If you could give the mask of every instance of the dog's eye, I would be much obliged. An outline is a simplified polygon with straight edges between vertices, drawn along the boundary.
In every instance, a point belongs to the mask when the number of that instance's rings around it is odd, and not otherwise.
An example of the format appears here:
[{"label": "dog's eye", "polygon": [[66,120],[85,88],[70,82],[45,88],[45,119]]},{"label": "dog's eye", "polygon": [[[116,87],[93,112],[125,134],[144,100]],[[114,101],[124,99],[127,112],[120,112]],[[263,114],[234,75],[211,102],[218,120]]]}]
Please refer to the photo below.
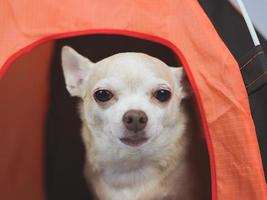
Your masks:
[{"label": "dog's eye", "polygon": [[110,100],[113,96],[113,94],[108,90],[99,90],[94,93],[94,97],[96,101],[105,102]]},{"label": "dog's eye", "polygon": [[171,96],[171,92],[169,90],[163,89],[159,89],[161,90],[156,90],[158,91],[154,92],[153,96],[159,101],[161,102],[165,102],[169,100]]}]

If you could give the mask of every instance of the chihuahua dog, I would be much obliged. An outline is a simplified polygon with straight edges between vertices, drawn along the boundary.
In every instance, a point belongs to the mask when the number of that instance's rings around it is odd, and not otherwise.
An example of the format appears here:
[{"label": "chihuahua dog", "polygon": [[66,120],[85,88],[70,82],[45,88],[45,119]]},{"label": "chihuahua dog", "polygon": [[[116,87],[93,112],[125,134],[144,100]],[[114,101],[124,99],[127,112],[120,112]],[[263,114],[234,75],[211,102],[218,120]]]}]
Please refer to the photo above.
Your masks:
[{"label": "chihuahua dog", "polygon": [[195,200],[202,199],[198,191],[197,177],[193,171],[193,165],[190,158],[190,150],[191,134],[188,128],[189,118],[181,102],[189,95],[187,82],[182,68],[170,67],[158,59],[142,53],[120,53],[109,57],[95,63],[84,57],[68,46],[63,46],[62,51],[62,63],[66,86],[70,95],[82,98],[79,109],[82,122],[82,128],[81,132],[86,151],[85,176],[97,199],[102,200]]}]

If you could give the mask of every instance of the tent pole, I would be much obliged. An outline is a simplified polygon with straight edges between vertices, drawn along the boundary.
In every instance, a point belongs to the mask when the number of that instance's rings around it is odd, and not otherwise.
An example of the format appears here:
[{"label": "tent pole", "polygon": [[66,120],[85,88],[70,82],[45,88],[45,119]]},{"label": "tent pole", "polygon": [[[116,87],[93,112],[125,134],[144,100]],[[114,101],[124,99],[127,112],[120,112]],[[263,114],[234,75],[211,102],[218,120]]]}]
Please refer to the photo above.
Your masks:
[{"label": "tent pole", "polygon": [[260,45],[260,43],[254,27],[248,13],[246,8],[242,0],[236,0],[240,8],[242,14],[249,30],[251,36],[254,44],[256,46]]}]

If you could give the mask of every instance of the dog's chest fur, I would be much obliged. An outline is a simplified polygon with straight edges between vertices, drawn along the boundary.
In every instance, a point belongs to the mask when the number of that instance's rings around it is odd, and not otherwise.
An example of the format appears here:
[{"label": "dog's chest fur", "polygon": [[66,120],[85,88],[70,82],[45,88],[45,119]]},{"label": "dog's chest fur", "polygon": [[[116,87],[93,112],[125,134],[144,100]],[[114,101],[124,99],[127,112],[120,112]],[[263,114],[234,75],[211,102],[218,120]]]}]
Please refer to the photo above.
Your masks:
[{"label": "dog's chest fur", "polygon": [[[112,164],[107,167],[99,168],[93,147],[90,143],[85,143],[87,151],[87,163],[85,167],[85,172],[87,179],[96,195],[98,200],[176,200],[180,199],[187,200],[193,200],[198,199],[195,184],[195,178],[192,172],[192,165],[188,158],[189,154],[188,147],[189,149],[190,136],[184,134],[176,143],[177,146],[171,153],[166,151],[166,156],[161,159],[162,160],[153,161],[129,159],[126,163],[119,163],[112,165]],[[84,141],[88,141],[88,129],[84,127],[83,132]]]}]

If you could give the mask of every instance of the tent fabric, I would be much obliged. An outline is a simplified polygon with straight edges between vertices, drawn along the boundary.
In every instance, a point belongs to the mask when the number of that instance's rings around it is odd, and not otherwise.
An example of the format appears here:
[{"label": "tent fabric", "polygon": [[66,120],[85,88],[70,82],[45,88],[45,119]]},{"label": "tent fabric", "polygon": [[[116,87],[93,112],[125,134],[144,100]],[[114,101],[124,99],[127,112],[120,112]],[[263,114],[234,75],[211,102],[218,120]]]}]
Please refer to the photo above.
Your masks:
[{"label": "tent fabric", "polygon": [[[250,106],[255,126],[260,147],[261,153],[265,174],[266,183],[267,181],[267,125],[266,121],[267,117],[267,108],[266,104],[267,100],[267,73],[266,75],[267,63],[266,59],[267,51],[267,40],[258,33],[262,49],[259,47],[254,47],[250,34],[243,18],[233,6],[229,2],[222,0],[200,0],[201,5],[211,20],[217,31],[238,62],[242,73],[244,73],[243,78],[245,85],[249,84],[253,80],[252,87],[247,88],[249,95]],[[253,5],[248,2],[244,2],[247,7],[252,6],[259,7],[255,1]],[[242,69],[240,67],[248,63],[246,67]],[[250,10],[248,10],[250,15]]]},{"label": "tent fabric", "polygon": [[[260,200],[267,199],[266,188],[256,134],[249,107],[248,98],[237,63],[218,35],[197,1],[188,0],[166,1],[155,2],[142,0],[130,1],[117,1],[113,0],[95,1],[78,0],[56,1],[47,0],[35,1],[12,1],[8,0],[0,2],[0,9],[1,17],[0,46],[6,48],[0,48],[0,64],[2,77],[12,62],[20,56],[45,41],[53,39],[77,35],[98,33],[121,34],[150,40],[161,43],[171,48],[179,57],[183,64],[195,94],[200,112],[203,126],[205,130],[204,134],[207,142],[210,159],[212,183],[212,199],[242,199],[247,200],[251,199]],[[44,186],[40,183],[36,183],[36,189],[33,193],[31,187],[24,188],[24,194],[20,190],[14,191],[20,199],[43,199],[41,191]],[[17,181],[29,180],[29,177],[12,178],[12,172],[1,167],[2,173],[7,175],[10,186]],[[42,151],[30,148],[41,156],[31,161],[37,168],[41,168]],[[9,164],[8,159],[16,160],[16,152],[1,160],[0,166]],[[6,189],[8,184],[0,179],[0,195]],[[13,194],[9,193],[4,199],[15,199]],[[9,137],[5,132],[1,132],[1,137]],[[22,173],[19,167],[16,173]],[[42,176],[42,173],[34,176]],[[13,143],[10,137],[9,142]],[[19,134],[19,130],[14,134]],[[12,150],[8,148],[4,151]],[[35,193],[39,194],[33,197]]]},{"label": "tent fabric", "polygon": [[9,68],[7,72],[0,82],[0,159],[0,199],[7,200],[23,199],[34,200],[43,199],[44,193],[42,186],[44,180],[42,174],[44,169],[43,150],[44,142],[43,138],[46,115],[48,107],[47,103],[49,96],[49,91],[47,85],[49,78],[50,67],[49,66],[53,48],[53,42],[48,42],[38,47],[33,51],[17,59]]}]

